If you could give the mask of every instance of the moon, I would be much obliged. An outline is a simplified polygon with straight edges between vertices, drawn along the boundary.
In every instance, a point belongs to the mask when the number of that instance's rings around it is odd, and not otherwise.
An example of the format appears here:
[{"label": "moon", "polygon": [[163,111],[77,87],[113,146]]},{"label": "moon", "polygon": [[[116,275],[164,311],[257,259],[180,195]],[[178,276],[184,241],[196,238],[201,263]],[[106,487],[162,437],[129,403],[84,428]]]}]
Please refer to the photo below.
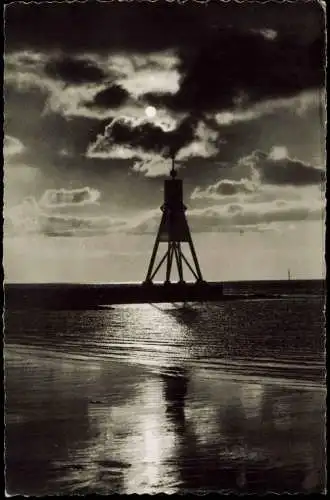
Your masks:
[{"label": "moon", "polygon": [[284,159],[288,156],[288,151],[286,147],[284,146],[273,146],[273,147],[270,152],[270,155],[271,159],[275,160],[279,160]]},{"label": "moon", "polygon": [[156,116],[157,112],[156,108],[152,106],[147,106],[145,109],[145,114],[146,114],[148,118],[154,118]]}]

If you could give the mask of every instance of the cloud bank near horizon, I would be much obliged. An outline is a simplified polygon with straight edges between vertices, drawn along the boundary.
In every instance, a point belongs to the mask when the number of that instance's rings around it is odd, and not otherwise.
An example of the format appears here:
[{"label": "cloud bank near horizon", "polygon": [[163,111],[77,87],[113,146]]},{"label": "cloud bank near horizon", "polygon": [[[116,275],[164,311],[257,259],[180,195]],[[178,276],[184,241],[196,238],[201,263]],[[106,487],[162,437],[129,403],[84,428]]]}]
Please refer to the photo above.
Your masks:
[{"label": "cloud bank near horizon", "polygon": [[[5,211],[5,222],[4,226],[7,237],[25,234],[38,234],[48,236],[87,236],[104,235],[123,225],[123,221],[117,218],[112,218],[106,215],[96,215],[93,211],[93,206],[98,205],[101,193],[93,188],[86,187],[79,189],[70,189],[46,190],[42,197],[38,200],[32,197],[27,197],[19,204]],[[79,208],[84,208],[87,206],[90,210],[86,213],[79,213]]]},{"label": "cloud bank near horizon", "polygon": [[[203,189],[196,187],[191,193],[191,202],[207,201],[207,205],[191,207],[187,213],[189,223],[193,232],[203,232],[254,231],[267,230],[279,222],[322,221],[325,213],[325,202],[322,188],[325,178],[325,171],[292,159],[286,155],[287,151],[279,146],[267,153],[256,151],[243,158],[234,166],[228,169],[222,170],[222,178],[215,183]],[[135,216],[117,218],[106,215],[95,215],[94,208],[101,206],[101,193],[95,188],[86,187],[78,189],[70,189],[46,190],[38,202],[32,197],[25,199],[22,203],[7,211],[5,215],[7,234],[33,233],[51,236],[91,236],[108,234],[114,231],[131,234],[156,234],[161,215],[159,209],[141,211]]]}]

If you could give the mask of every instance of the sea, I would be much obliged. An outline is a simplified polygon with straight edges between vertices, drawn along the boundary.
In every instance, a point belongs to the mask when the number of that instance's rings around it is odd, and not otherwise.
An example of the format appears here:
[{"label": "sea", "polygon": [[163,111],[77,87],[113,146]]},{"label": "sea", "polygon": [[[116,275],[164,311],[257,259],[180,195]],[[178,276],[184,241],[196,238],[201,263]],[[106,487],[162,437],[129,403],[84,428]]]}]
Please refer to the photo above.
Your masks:
[{"label": "sea", "polygon": [[322,295],[293,295],[275,299],[245,299],[226,302],[124,305],[108,306],[92,310],[5,310],[4,374],[5,378],[5,485],[7,495],[49,495],[194,493],[246,494],[285,493],[326,493],[326,439],[325,300]]}]

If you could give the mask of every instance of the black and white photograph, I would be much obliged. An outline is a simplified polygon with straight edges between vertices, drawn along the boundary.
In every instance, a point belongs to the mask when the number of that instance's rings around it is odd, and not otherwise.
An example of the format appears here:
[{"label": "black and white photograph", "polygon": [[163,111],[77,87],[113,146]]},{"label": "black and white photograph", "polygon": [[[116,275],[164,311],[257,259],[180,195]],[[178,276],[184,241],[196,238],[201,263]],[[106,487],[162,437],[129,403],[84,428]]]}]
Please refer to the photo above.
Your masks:
[{"label": "black and white photograph", "polygon": [[4,468],[5,496],[23,496],[163,494],[326,494],[326,258],[326,4],[317,0],[276,1],[194,0],[91,0],[87,1],[11,2],[4,5],[3,136],[3,240]]}]

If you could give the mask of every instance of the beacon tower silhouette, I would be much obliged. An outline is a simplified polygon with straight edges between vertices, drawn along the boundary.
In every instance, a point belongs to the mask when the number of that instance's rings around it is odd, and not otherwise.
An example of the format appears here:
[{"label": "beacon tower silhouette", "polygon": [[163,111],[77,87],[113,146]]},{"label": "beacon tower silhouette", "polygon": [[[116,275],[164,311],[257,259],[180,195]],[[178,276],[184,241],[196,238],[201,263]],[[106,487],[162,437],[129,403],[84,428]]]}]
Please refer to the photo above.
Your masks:
[{"label": "beacon tower silhouette", "polygon": [[[171,283],[171,277],[173,268],[176,264],[179,279],[179,283],[184,283],[184,269],[188,268],[198,283],[203,282],[203,279],[190,231],[185,212],[187,208],[183,203],[183,189],[182,180],[176,178],[177,174],[174,163],[174,157],[172,157],[172,168],[170,172],[171,179],[164,180],[164,203],[161,207],[162,212],[162,216],[153,249],[145,281],[148,284],[152,284],[155,277],[162,267],[166,267],[166,271],[165,284]],[[156,266],[156,260],[159,247],[163,242],[168,247]],[[192,260],[192,264],[183,252],[181,243],[187,243],[189,247]]]}]

